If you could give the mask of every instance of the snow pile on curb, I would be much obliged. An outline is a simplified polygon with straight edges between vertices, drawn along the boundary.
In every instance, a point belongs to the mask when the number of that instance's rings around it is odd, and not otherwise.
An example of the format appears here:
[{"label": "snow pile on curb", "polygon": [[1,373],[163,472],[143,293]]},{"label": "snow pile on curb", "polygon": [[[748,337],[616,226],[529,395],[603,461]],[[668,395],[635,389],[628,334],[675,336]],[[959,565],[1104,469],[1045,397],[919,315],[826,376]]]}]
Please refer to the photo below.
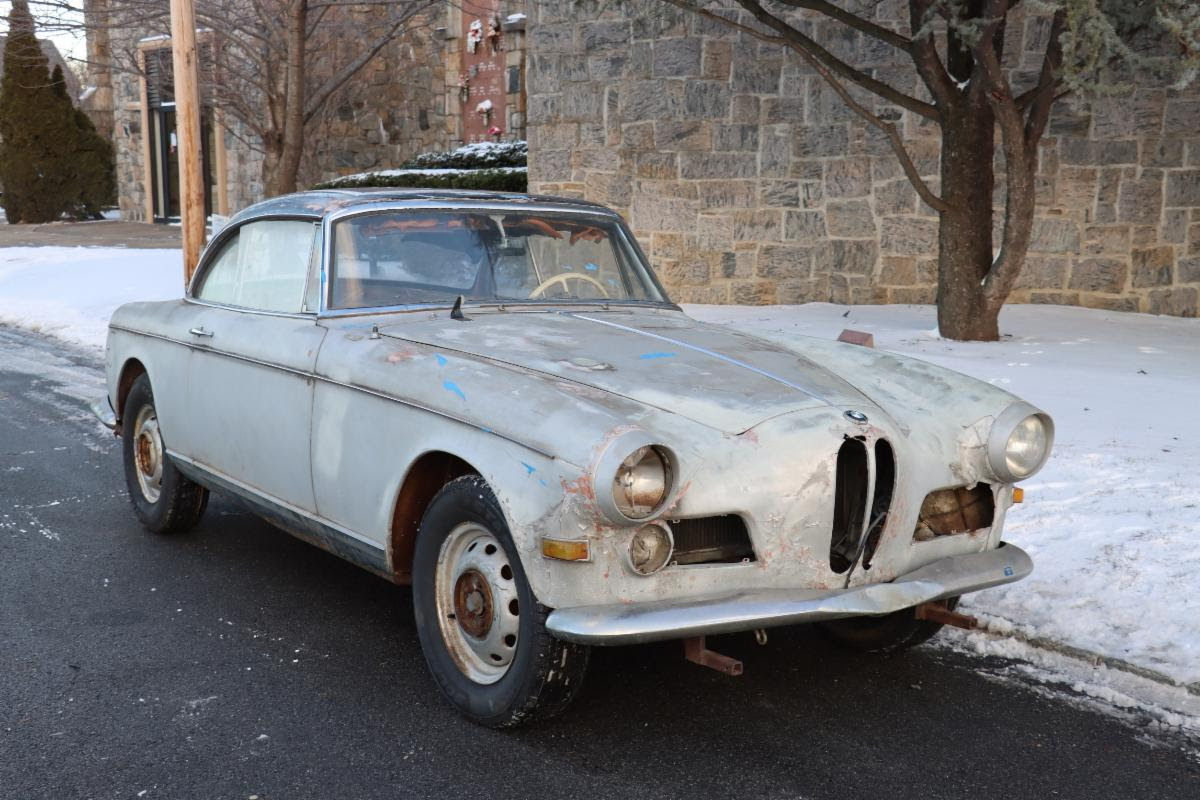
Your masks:
[{"label": "snow pile on curb", "polygon": [[183,289],[182,255],[178,249],[131,249],[75,247],[0,247],[0,321],[55,336],[71,343],[102,349],[105,343],[108,319],[117,306],[132,300],[155,300],[181,297]]},{"label": "snow pile on curb", "polygon": [[794,307],[691,306],[686,310],[702,320],[729,324],[748,332],[784,331],[833,338],[845,327],[874,333],[877,348],[917,357],[999,385],[1048,411],[1055,418],[1057,439],[1052,459],[1038,475],[1024,483],[1027,501],[1009,512],[1004,537],[1028,551],[1036,562],[1033,575],[1020,582],[968,596],[964,609],[991,614],[990,628],[1001,635],[1014,628],[1028,641],[1049,640],[1141,667],[1200,693],[1200,320],[1045,306],[1007,306],[1000,319],[1006,335],[1000,343],[960,343],[939,339],[932,306],[840,306],[812,304]]}]

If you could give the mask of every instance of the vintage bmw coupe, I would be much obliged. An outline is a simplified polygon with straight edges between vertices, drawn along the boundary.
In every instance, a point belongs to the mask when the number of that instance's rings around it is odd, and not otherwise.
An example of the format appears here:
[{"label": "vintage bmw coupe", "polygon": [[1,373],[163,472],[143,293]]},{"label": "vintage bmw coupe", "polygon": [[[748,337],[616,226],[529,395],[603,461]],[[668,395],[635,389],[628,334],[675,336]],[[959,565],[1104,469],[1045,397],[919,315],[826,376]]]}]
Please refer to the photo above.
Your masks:
[{"label": "vintage bmw coupe", "polygon": [[1015,484],[1040,469],[1052,447],[1053,425],[1046,413],[987,383],[866,347],[797,336],[758,338],[691,319],[669,300],[621,217],[600,206],[566,199],[462,192],[350,190],[309,192],[265,201],[237,215],[208,245],[185,296],[175,301],[127,304],[113,314],[107,346],[108,395],[94,409],[123,439],[124,468],[133,508],[146,528],[164,534],[188,530],[203,516],[209,490],[234,498],[279,527],[399,584],[411,585],[417,630],[432,675],[455,707],[482,724],[504,727],[561,711],[580,689],[591,647],[682,638],[691,659],[736,673],[741,665],[704,648],[703,635],[815,622],[837,640],[863,650],[897,649],[927,640],[942,624],[963,619],[952,609],[963,593],[1018,580],[1033,569],[1028,555],[1000,539],[1005,513],[1020,496]]}]

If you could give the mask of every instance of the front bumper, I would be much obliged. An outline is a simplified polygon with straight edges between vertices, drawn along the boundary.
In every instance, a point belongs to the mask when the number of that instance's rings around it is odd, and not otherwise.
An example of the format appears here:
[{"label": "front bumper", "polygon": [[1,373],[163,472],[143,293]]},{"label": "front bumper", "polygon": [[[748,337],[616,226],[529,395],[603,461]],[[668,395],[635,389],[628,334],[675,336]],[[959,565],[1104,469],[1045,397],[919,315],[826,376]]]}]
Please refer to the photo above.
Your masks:
[{"label": "front bumper", "polygon": [[545,627],[554,635],[564,640],[593,645],[619,645],[740,631],[856,616],[880,616],[917,605],[1020,580],[1032,572],[1033,562],[1026,552],[1010,544],[1002,543],[998,549],[943,558],[899,577],[892,582],[864,585],[842,590],[754,590],[680,601],[664,601],[616,606],[589,606],[557,609],[550,614]]},{"label": "front bumper", "polygon": [[89,405],[90,410],[104,426],[115,432],[116,432],[118,424],[115,413],[107,396],[92,401]]}]

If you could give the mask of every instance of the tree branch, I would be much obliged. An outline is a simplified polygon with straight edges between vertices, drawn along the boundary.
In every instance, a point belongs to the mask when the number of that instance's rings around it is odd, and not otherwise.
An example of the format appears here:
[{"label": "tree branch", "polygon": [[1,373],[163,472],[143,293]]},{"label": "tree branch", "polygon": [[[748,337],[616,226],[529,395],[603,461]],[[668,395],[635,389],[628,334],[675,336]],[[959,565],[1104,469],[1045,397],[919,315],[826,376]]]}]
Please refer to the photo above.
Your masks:
[{"label": "tree branch", "polygon": [[[834,72],[889,102],[932,120],[939,119],[936,107],[912,97],[874,78],[842,61],[810,38],[767,11],[755,0],[737,0],[738,4],[752,15],[760,23],[775,31],[789,48],[817,60]],[[696,7],[681,1],[667,0],[678,6],[696,11]],[[724,23],[726,18],[716,17]]]},{"label": "tree branch", "polygon": [[428,2],[414,5],[408,8],[371,44],[355,58],[345,64],[317,89],[310,94],[304,108],[304,122],[308,122],[317,114],[324,103],[340,88],[376,56],[383,47],[398,36],[407,22],[420,11],[431,5],[434,0]]},{"label": "tree branch", "polygon": [[1025,143],[1027,148],[1035,149],[1046,128],[1053,105],[1057,98],[1057,89],[1059,85],[1058,75],[1062,62],[1062,51],[1060,38],[1065,21],[1065,11],[1061,9],[1055,13],[1050,31],[1050,40],[1045,53],[1037,87],[1032,99],[1028,117],[1025,127]]},{"label": "tree branch", "polygon": [[776,0],[782,5],[816,11],[847,26],[855,29],[871,37],[887,43],[898,49],[908,52],[912,40],[904,36],[840,8],[825,0]]},{"label": "tree branch", "polygon": [[921,33],[927,23],[930,10],[934,0],[910,0],[910,26],[914,32],[909,51],[918,73],[940,108],[952,105],[960,95],[958,88],[947,72],[940,59],[932,33],[927,31]]},{"label": "tree branch", "polygon": [[973,48],[977,72],[992,108],[1001,134],[1001,145],[1005,156],[1006,194],[1005,215],[1000,250],[983,281],[983,295],[989,305],[998,309],[1007,297],[1023,267],[1031,236],[1036,197],[1035,174],[1035,155],[1026,144],[1025,125],[1000,62],[996,47],[1008,7],[1008,0],[986,0],[983,17],[988,21]]},{"label": "tree branch", "polygon": [[[893,123],[883,120],[860,104],[831,72],[815,55],[802,48],[792,47],[830,86],[856,115],[885,134],[891,147],[901,164],[903,171],[924,202],[937,211],[949,210],[949,205],[934,193],[921,177],[904,146],[901,136]],[[665,1],[703,17],[729,26],[763,41],[792,46],[784,37],[772,35],[727,18],[708,10],[691,5],[684,0],[665,0]]]}]

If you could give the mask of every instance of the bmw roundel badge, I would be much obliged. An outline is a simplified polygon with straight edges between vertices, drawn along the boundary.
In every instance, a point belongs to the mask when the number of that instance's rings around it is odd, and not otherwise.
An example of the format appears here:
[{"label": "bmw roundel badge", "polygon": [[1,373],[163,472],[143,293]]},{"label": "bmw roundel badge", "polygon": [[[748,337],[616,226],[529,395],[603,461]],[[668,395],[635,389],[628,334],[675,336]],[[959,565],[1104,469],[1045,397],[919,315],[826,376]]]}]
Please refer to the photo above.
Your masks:
[{"label": "bmw roundel badge", "polygon": [[865,424],[868,420],[867,416],[862,412],[857,410],[849,410],[844,412],[844,416],[854,422],[860,424]]}]

